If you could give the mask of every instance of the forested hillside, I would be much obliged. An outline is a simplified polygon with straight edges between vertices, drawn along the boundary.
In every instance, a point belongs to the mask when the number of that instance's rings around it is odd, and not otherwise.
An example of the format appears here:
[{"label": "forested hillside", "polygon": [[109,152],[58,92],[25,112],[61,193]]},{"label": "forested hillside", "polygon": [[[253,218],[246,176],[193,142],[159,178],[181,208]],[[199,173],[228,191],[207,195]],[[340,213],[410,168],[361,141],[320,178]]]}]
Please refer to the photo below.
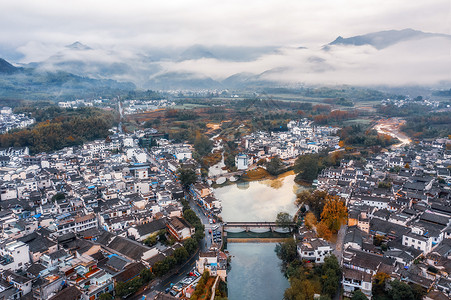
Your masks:
[{"label": "forested hillside", "polygon": [[118,114],[114,111],[109,111],[96,108],[63,109],[51,107],[44,109],[28,109],[31,116],[35,117],[37,121],[37,125],[27,128],[0,135],[0,147],[29,147],[32,154],[57,150],[65,147],[79,145],[84,142],[100,138],[104,138],[108,135],[108,131],[118,120]]}]

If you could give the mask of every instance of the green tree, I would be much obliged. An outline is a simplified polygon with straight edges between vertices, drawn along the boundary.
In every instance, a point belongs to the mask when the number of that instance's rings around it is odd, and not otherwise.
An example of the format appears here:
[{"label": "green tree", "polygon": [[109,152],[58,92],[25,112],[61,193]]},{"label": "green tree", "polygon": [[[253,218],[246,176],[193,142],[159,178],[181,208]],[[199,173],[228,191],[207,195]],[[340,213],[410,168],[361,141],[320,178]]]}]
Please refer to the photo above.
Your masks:
[{"label": "green tree", "polygon": [[154,274],[149,270],[151,269],[146,268],[142,270],[140,274],[140,278],[141,278],[143,283],[145,284],[149,282],[154,278]]},{"label": "green tree", "polygon": [[198,246],[198,244],[196,240],[192,238],[187,238],[189,239],[185,240],[184,245],[185,248],[190,255],[194,253],[196,250]]},{"label": "green tree", "polygon": [[196,151],[201,157],[205,156],[210,153],[213,148],[213,142],[204,135],[198,132],[197,131],[194,145],[194,147]]},{"label": "green tree", "polygon": [[278,243],[276,246],[275,251],[279,259],[280,259],[285,263],[287,264],[293,262],[297,257],[297,247],[296,243],[294,239],[290,239],[287,241],[282,243]]},{"label": "green tree", "polygon": [[362,291],[358,290],[354,292],[352,297],[351,300],[368,300],[367,296],[362,292]]},{"label": "green tree", "polygon": [[390,282],[391,289],[389,290],[389,294],[393,300],[415,300],[415,297],[410,286],[407,284],[398,280],[394,280]]},{"label": "green tree", "polygon": [[113,296],[109,293],[105,293],[101,294],[98,298],[100,300],[112,300],[113,298]]},{"label": "green tree", "polygon": [[319,156],[316,154],[308,154],[300,156],[296,159],[294,167],[295,172],[298,173],[296,177],[296,180],[301,180],[305,181],[310,182],[317,178],[319,170],[318,166],[319,162]]},{"label": "green tree", "polygon": [[189,257],[189,253],[188,252],[184,247],[179,247],[181,248],[177,248],[174,252],[173,255],[178,265],[184,262]]},{"label": "green tree", "polygon": [[147,245],[151,247],[157,244],[157,235],[153,235],[148,237],[142,242]]},{"label": "green tree", "polygon": [[196,173],[193,169],[187,168],[179,168],[177,172],[178,178],[180,181],[180,182],[185,189],[187,189],[189,186],[197,181],[197,177]]},{"label": "green tree", "polygon": [[55,194],[53,197],[52,195],[51,201],[54,202],[58,200],[62,200],[65,199],[65,194],[63,193],[59,193]]},{"label": "green tree", "polygon": [[274,176],[280,174],[281,170],[283,170],[284,166],[283,162],[282,161],[279,157],[275,157],[270,160],[270,161],[266,163],[266,169],[268,172],[269,173]]},{"label": "green tree", "polygon": [[290,229],[293,222],[293,218],[288,213],[284,212],[279,212],[277,215],[275,222],[279,228],[280,227],[286,229]]},{"label": "green tree", "polygon": [[322,266],[322,274],[321,278],[322,284],[322,290],[324,294],[329,295],[332,299],[336,293],[340,284],[341,273],[340,266],[337,259],[334,255],[326,257]]}]

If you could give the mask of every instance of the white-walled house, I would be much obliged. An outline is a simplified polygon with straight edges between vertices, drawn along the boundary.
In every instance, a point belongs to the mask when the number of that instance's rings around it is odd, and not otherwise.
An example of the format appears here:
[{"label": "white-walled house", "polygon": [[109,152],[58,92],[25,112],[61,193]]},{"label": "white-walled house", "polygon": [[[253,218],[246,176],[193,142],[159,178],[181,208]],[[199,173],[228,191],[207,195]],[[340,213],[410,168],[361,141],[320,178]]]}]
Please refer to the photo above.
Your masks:
[{"label": "white-walled house", "polygon": [[7,270],[16,271],[22,269],[26,269],[30,263],[29,249],[28,245],[20,241],[11,241],[0,245],[0,270]]},{"label": "white-walled house", "polygon": [[310,260],[317,263],[323,263],[325,258],[332,253],[332,248],[327,241],[321,238],[317,238],[309,240],[300,242],[297,246],[297,251],[302,260]]}]

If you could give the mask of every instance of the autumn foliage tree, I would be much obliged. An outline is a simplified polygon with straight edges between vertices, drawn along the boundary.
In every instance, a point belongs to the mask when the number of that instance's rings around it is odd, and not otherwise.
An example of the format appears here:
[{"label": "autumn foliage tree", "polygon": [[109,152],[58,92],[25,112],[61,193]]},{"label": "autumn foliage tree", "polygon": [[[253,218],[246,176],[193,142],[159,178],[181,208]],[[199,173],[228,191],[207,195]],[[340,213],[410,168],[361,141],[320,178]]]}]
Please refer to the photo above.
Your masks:
[{"label": "autumn foliage tree", "polygon": [[322,222],[321,222],[317,224],[316,229],[318,237],[322,238],[326,240],[330,240],[332,236],[332,233],[328,227]]},{"label": "autumn foliage tree", "polygon": [[347,219],[348,212],[344,202],[337,196],[327,195],[326,199],[327,199],[321,214],[321,221],[331,232],[336,233],[340,229],[341,225],[345,223]]},{"label": "autumn foliage tree", "polygon": [[317,222],[317,218],[315,216],[312,212],[308,212],[305,217],[305,224],[308,228],[312,228],[316,226]]}]

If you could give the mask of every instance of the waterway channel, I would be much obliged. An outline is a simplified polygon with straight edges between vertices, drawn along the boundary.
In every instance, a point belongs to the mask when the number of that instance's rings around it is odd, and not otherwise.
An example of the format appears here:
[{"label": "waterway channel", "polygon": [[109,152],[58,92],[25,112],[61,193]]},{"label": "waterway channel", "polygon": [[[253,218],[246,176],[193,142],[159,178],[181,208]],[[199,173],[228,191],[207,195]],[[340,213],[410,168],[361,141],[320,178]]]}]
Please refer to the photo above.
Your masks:
[{"label": "waterway channel", "polygon": [[280,261],[274,252],[275,244],[271,243],[229,243],[227,249],[232,256],[231,261],[231,269],[228,273],[227,279],[228,285],[228,299],[233,300],[245,300],[249,299],[262,300],[275,300],[282,299],[285,290],[289,285],[288,281],[283,275],[280,270]]},{"label": "waterway channel", "polygon": [[287,212],[293,215],[297,209],[295,203],[296,193],[304,188],[294,182],[295,175],[288,175],[272,180],[257,181],[234,184],[214,189],[215,196],[222,201],[222,209],[221,216],[225,222],[236,221],[275,221],[278,212]]},{"label": "waterway channel", "polygon": [[[280,268],[280,261],[274,252],[276,243],[228,243],[227,250],[231,256],[231,269],[228,275],[228,291],[230,300],[250,299],[267,300],[282,299],[285,290],[289,285],[288,281],[283,275]],[[286,175],[273,180],[268,180],[234,184],[214,189],[215,196],[222,201],[222,217],[225,222],[238,221],[275,221],[278,212],[287,212],[293,215],[296,211],[295,200],[297,192],[305,188],[294,183],[294,175]]]}]

